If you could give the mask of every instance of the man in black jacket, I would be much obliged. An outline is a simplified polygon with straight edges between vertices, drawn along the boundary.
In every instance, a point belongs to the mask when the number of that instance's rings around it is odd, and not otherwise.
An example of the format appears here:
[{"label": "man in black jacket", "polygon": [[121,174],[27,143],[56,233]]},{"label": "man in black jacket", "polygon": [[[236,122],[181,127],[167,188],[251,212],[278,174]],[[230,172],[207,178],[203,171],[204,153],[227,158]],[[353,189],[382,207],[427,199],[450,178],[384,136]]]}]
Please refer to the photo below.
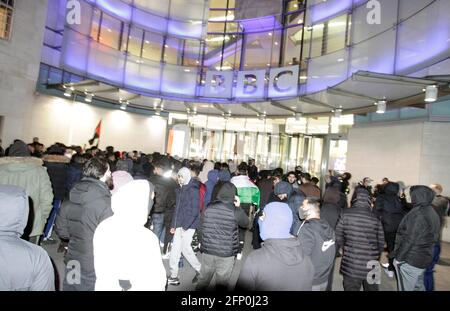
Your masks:
[{"label": "man in black jacket", "polygon": [[74,186],[70,193],[69,200],[64,202],[58,214],[56,221],[56,234],[64,241],[68,241],[68,249],[65,257],[66,269],[66,275],[64,278],[63,291],[94,291],[96,278],[94,268],[93,247],[93,236],[96,228],[103,220],[113,215],[111,207],[111,194],[106,182],[111,179],[111,174],[108,163],[104,159],[92,158],[85,165],[83,169],[84,178]]},{"label": "man in black jacket", "polygon": [[230,182],[218,184],[217,197],[213,198],[211,202],[202,213],[200,228],[200,236],[202,257],[200,274],[196,288],[198,290],[205,290],[209,285],[214,275],[216,276],[216,289],[226,289],[230,277],[235,263],[235,257],[239,252],[239,236],[238,227],[248,227],[248,218],[244,211],[239,207],[239,201],[236,187]]},{"label": "man in black jacket", "polygon": [[170,164],[168,160],[164,158],[162,158],[155,163],[155,168],[154,172],[155,174],[150,177],[150,182],[152,182],[155,188],[155,195],[152,216],[153,231],[160,241],[160,246],[165,246],[165,241],[166,231],[171,229],[164,226],[170,226],[170,221],[165,221],[171,219],[174,212],[176,203],[175,194],[176,184],[170,177],[170,175],[164,176],[170,169]]},{"label": "man in black jacket", "polygon": [[393,258],[389,254],[392,253],[395,247],[395,240],[397,229],[405,214],[405,210],[399,196],[399,192],[400,188],[398,183],[388,182],[383,186],[383,190],[377,197],[375,203],[375,212],[381,219],[383,225],[386,244],[388,250],[389,265],[383,265],[387,270],[388,277],[393,277],[395,269],[393,263]]},{"label": "man in black jacket", "polygon": [[299,210],[300,217],[305,220],[301,225],[296,235],[297,235],[301,243],[303,250],[306,255],[311,257],[314,267],[314,277],[312,289],[314,291],[325,291],[328,286],[329,274],[331,273],[334,262],[336,250],[335,241],[335,233],[326,220],[321,219],[320,214],[320,206],[319,202],[320,198],[314,197],[307,197],[303,202]]},{"label": "man in black jacket", "polygon": [[342,213],[337,225],[335,234],[338,247],[343,247],[343,254],[340,271],[343,276],[343,285],[345,291],[359,291],[362,285],[365,291],[379,291],[379,278],[370,278],[372,269],[379,267],[378,261],[381,253],[384,248],[384,234],[382,224],[376,215],[372,212],[371,197],[368,191],[365,188],[361,187],[355,190],[355,198],[350,209],[345,209]]},{"label": "man in black jacket", "polygon": [[413,186],[410,190],[411,201],[413,208],[403,219],[399,226],[396,237],[395,245],[395,249],[391,256],[394,258],[394,263],[397,273],[399,291],[421,291],[425,290],[424,283],[424,275],[425,269],[433,262],[433,253],[434,247],[439,238],[440,224],[440,220],[438,215],[433,208],[432,204],[435,194],[429,187],[423,186]]}]

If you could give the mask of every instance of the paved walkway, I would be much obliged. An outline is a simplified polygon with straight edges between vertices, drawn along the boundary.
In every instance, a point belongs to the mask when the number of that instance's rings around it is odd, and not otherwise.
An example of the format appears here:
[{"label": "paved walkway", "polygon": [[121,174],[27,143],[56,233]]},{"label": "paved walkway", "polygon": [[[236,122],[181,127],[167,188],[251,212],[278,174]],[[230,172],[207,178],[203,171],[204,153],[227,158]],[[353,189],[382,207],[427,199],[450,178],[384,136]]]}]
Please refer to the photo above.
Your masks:
[{"label": "paved walkway", "polygon": [[[436,290],[441,291],[450,291],[450,243],[442,243],[442,250],[440,263],[435,267],[435,282]],[[180,269],[179,276],[181,283],[179,286],[168,286],[168,291],[191,291],[195,290],[195,285],[191,283],[195,274],[194,270],[184,259],[184,267]],[[244,250],[242,260],[236,261],[230,282],[230,289],[234,288],[238,278],[240,270],[247,254],[252,251],[251,242],[251,235],[248,231],[246,238],[246,241]],[[48,253],[55,263],[57,267],[59,275],[62,276],[64,271],[64,266],[62,253],[57,253],[58,244],[44,246]],[[381,281],[380,290],[385,291],[397,291],[395,278],[389,278],[383,271]],[[333,288],[334,291],[343,291],[342,280],[342,275],[339,274],[339,270],[341,258],[337,258],[335,265]],[[169,261],[164,259],[164,264],[169,275]],[[383,262],[387,262],[386,253],[383,253],[381,260]],[[199,252],[198,256],[201,261],[201,255]],[[62,278],[60,281],[62,285]]]}]

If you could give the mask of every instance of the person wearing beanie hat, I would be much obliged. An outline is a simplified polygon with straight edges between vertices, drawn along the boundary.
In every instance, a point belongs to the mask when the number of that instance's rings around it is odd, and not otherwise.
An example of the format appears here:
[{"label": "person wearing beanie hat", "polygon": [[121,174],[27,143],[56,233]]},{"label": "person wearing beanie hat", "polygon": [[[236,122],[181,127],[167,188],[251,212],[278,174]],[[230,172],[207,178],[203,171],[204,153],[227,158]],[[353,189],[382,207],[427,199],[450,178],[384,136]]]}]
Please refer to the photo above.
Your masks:
[{"label": "person wearing beanie hat", "polygon": [[182,254],[196,272],[193,283],[197,280],[200,273],[201,265],[194,252],[191,246],[194,234],[200,223],[200,182],[192,177],[189,168],[183,167],[178,172],[178,181],[181,187],[176,190],[176,206],[174,215],[172,221],[170,232],[174,235],[172,245],[169,262],[170,270],[170,276],[167,284],[176,286],[180,284],[178,277],[179,263]]},{"label": "person wearing beanie hat", "polygon": [[313,282],[314,272],[314,268],[310,257],[306,255],[303,251],[299,240],[291,235],[290,231],[292,223],[292,212],[287,204],[279,202],[273,202],[266,205],[258,221],[260,228],[261,237],[264,241],[261,248],[250,253],[244,263],[240,273],[236,288],[240,290],[261,291],[311,291]]}]

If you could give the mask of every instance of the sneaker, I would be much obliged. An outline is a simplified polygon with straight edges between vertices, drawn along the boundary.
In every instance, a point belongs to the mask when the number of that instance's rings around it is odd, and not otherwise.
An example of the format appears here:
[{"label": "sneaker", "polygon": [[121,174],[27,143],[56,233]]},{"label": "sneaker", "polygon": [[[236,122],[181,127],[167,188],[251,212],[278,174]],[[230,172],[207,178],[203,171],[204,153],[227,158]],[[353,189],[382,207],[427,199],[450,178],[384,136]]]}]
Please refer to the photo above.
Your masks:
[{"label": "sneaker", "polygon": [[194,277],[192,281],[192,283],[197,283],[198,281],[199,275],[200,277],[200,272],[197,271],[195,276]]},{"label": "sneaker", "polygon": [[236,257],[238,259],[236,260],[241,260],[242,258],[242,253],[238,253]]},{"label": "sneaker", "polygon": [[162,255],[162,259],[165,260],[171,259],[170,258],[170,252],[167,253]]},{"label": "sneaker", "polygon": [[389,267],[389,263],[383,263],[381,264],[383,268],[388,269]]},{"label": "sneaker", "polygon": [[164,246],[164,243],[162,242],[159,243],[161,248],[165,247]]},{"label": "sneaker", "polygon": [[180,282],[178,277],[169,277],[168,280],[168,284],[171,285],[176,286],[180,285]]}]

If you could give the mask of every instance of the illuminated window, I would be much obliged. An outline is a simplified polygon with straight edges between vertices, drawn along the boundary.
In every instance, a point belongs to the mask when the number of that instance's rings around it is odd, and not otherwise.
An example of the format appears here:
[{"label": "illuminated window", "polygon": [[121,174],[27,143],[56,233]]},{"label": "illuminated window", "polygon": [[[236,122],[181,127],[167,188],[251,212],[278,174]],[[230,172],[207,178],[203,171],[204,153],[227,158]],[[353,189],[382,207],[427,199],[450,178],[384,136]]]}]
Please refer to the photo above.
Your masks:
[{"label": "illuminated window", "polygon": [[161,59],[162,50],[163,44],[163,37],[162,35],[146,31],[145,33],[145,37],[143,46],[142,55],[144,58],[149,59],[155,61],[160,61]]},{"label": "illuminated window", "polygon": [[117,19],[110,16],[104,13],[102,15],[99,42],[113,48],[119,49],[119,43],[122,30],[122,22]]},{"label": "illuminated window", "polygon": [[102,13],[99,9],[95,8],[93,12],[92,24],[91,29],[91,36],[94,40],[98,41],[99,39],[100,28],[101,18]]},{"label": "illuminated window", "polygon": [[12,25],[12,21],[14,6],[14,0],[0,0],[0,39],[4,39],[9,40],[11,36]]},{"label": "illuminated window", "polygon": [[346,43],[347,19],[347,14],[334,18],[327,22],[327,38],[325,42],[325,46],[324,49],[327,54],[344,48]]},{"label": "illuminated window", "polygon": [[180,63],[183,47],[183,40],[176,38],[170,37],[166,39],[166,41],[164,51],[164,61],[170,64],[181,65],[181,63]]}]

